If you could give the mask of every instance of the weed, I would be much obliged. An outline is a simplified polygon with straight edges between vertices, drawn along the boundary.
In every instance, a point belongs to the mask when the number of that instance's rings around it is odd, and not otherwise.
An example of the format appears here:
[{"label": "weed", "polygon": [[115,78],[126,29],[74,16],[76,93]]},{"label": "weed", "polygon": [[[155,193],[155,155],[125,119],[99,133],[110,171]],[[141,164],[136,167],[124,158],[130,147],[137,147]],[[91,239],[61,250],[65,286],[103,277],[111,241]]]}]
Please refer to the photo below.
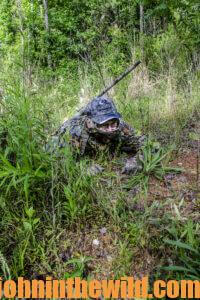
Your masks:
[{"label": "weed", "polygon": [[180,265],[176,265],[165,267],[163,267],[163,270],[170,271],[170,273],[174,274],[179,273],[179,278],[186,279],[199,280],[199,276],[200,276],[199,272],[200,260],[200,256],[198,250],[190,246],[190,244],[184,243],[183,242],[166,239],[165,243],[171,246],[174,246],[178,256],[181,264]]},{"label": "weed", "polygon": [[4,279],[11,279],[11,273],[9,267],[5,258],[1,252],[0,253],[0,264],[3,276],[4,276]]},{"label": "weed", "polygon": [[120,240],[118,246],[118,255],[117,259],[113,262],[114,276],[114,277],[118,279],[119,278],[122,276],[127,276],[128,272],[129,272],[133,257],[133,253],[129,247],[128,248],[128,243],[129,242]]},{"label": "weed", "polygon": [[91,257],[81,256],[78,258],[74,258],[67,261],[66,265],[72,265],[74,270],[70,272],[66,272],[64,276],[66,278],[64,279],[71,278],[79,277],[82,278],[87,277],[87,263],[93,259]]},{"label": "weed", "polygon": [[166,151],[156,143],[152,142],[153,141],[148,140],[145,144],[142,149],[142,153],[138,156],[142,169],[139,173],[133,176],[125,187],[129,188],[141,184],[144,189],[144,190],[147,195],[148,183],[150,176],[153,176],[160,180],[162,180],[164,176],[168,173],[177,173],[181,172],[181,169],[179,168],[168,167],[164,165],[163,160],[168,156],[171,151],[171,150]]},{"label": "weed", "polygon": [[172,229],[174,230],[169,230],[170,233],[173,234],[174,239],[164,239],[164,243],[171,247],[175,262],[172,265],[164,267],[162,269],[170,272],[170,275],[179,279],[186,279],[199,280],[200,273],[199,270],[200,263],[199,244],[199,238],[198,234],[199,228],[199,224],[195,225],[192,221],[188,221],[182,229],[180,234],[177,229],[177,226]]}]

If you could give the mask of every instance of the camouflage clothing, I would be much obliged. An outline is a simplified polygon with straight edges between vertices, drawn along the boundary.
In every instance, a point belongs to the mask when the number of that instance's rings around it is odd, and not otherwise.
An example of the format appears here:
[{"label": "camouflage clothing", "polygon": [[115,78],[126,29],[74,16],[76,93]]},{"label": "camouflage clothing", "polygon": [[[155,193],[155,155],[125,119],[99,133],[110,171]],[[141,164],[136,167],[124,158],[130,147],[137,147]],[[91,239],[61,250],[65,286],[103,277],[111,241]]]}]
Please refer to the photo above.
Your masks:
[{"label": "camouflage clothing", "polygon": [[[134,157],[142,145],[144,139],[143,136],[137,136],[133,128],[132,128],[122,120],[120,114],[118,113],[114,104],[111,100],[103,98],[93,100],[73,118],[64,122],[54,135],[52,140],[52,144],[50,148],[54,151],[57,147],[62,148],[70,144],[74,150],[75,148],[80,155],[91,154],[93,155],[99,151],[108,151],[112,153],[119,152],[125,152],[129,153]],[[101,132],[98,125],[113,119],[118,120],[119,124],[117,128],[114,132]],[[135,165],[136,163],[136,159],[132,158],[131,163]],[[126,168],[125,172],[129,172],[131,168]]]},{"label": "camouflage clothing", "polygon": [[[96,152],[99,150],[103,150],[110,149],[111,152],[115,152],[117,150],[129,153],[136,154],[140,148],[142,143],[143,137],[137,136],[132,128],[122,120],[120,120],[119,126],[117,131],[113,134],[106,134],[102,135],[98,132],[96,128],[88,128],[86,124],[87,117],[83,116],[82,117],[74,118],[65,122],[53,137],[55,147],[59,146],[61,149],[69,144],[71,145],[79,151],[81,156],[82,155]],[[70,135],[67,138],[67,132]]]}]

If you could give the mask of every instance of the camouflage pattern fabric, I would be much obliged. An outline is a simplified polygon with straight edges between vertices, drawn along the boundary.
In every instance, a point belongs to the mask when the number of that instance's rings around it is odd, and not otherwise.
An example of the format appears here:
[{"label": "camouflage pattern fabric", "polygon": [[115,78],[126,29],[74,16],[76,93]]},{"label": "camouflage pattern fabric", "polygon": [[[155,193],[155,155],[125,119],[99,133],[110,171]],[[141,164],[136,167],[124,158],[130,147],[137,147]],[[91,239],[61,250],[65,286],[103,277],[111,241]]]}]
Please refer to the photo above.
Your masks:
[{"label": "camouflage pattern fabric", "polygon": [[[133,128],[128,125],[121,119],[121,115],[118,113],[114,103],[111,99],[100,97],[102,98],[95,98],[90,102],[76,115],[72,118],[64,122],[52,137],[51,141],[47,144],[46,150],[53,153],[59,148],[70,147],[81,156],[86,155],[94,155],[99,152],[108,152],[112,153],[121,152],[125,152],[130,153],[132,157],[128,159],[122,171],[124,173],[128,174],[134,171],[134,172],[140,169],[138,157],[139,157],[139,152],[144,140],[144,136],[137,136]],[[116,119],[119,123],[115,130],[106,132],[101,130],[101,125],[112,119]]]},{"label": "camouflage pattern fabric", "polygon": [[133,155],[136,154],[142,145],[144,138],[143,136],[137,136],[133,128],[132,128],[122,120],[120,119],[119,127],[114,133],[110,134],[101,134],[96,127],[92,127],[92,125],[89,129],[87,124],[86,126],[86,120],[89,124],[90,120],[85,116],[77,116],[63,123],[59,130],[53,135],[52,140],[52,149],[54,150],[59,147],[60,148],[66,147],[68,145],[72,145],[72,148],[77,150],[80,155],[90,154],[94,154],[100,151],[108,150],[114,153],[117,149],[120,152],[125,152],[129,153]]}]

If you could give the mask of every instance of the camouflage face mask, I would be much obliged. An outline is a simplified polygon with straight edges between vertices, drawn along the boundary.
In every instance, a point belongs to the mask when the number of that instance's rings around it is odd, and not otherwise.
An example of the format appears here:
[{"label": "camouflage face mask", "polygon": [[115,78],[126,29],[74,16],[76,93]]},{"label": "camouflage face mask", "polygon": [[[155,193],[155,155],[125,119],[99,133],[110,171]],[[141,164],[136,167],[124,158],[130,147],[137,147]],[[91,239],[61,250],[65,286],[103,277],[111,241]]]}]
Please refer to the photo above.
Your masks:
[{"label": "camouflage face mask", "polygon": [[[105,124],[100,125],[98,124],[97,124],[90,119],[87,119],[86,123],[87,129],[90,134],[94,134],[95,136],[95,132],[99,136],[101,135],[111,139],[117,136],[119,132],[119,121],[117,120],[114,122],[110,122],[110,123],[109,125]],[[115,122],[117,123],[115,127],[110,124],[115,123]],[[117,129],[114,129],[115,128]]]}]

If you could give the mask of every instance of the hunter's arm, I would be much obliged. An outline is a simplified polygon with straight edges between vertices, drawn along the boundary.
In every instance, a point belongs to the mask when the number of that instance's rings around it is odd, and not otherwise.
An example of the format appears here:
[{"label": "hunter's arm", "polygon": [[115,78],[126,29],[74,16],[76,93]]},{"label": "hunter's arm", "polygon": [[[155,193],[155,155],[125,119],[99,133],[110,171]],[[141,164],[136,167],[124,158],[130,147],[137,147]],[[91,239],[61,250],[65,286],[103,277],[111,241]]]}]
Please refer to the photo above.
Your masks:
[{"label": "hunter's arm", "polygon": [[125,165],[122,170],[122,173],[126,173],[127,174],[131,173],[135,173],[140,170],[142,168],[138,158],[139,158],[140,153],[139,149],[140,150],[143,145],[145,138],[145,136],[141,135],[136,135],[135,130],[130,126],[124,122],[122,122],[121,127],[122,125],[121,134],[121,150],[123,151],[131,154],[131,157],[127,160]]},{"label": "hunter's arm", "polygon": [[120,125],[121,127],[121,150],[123,151],[134,155],[139,151],[143,144],[145,139],[145,136],[143,135],[137,135],[132,127],[126,123],[122,121]]}]

